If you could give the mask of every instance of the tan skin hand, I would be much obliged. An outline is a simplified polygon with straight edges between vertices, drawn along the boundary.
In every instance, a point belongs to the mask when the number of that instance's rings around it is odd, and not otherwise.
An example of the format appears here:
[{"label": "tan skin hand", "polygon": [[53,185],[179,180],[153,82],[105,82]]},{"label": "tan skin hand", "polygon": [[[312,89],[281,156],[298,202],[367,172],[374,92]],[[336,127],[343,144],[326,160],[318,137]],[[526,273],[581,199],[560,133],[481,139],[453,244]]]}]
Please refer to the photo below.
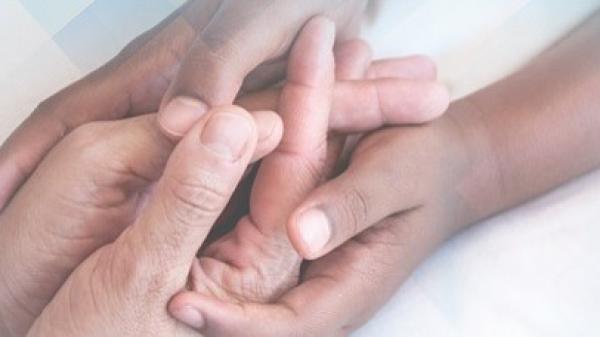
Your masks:
[{"label": "tan skin hand", "polygon": [[[83,124],[94,121],[114,120],[158,111],[164,98],[186,93],[205,98],[207,106],[230,105],[240,93],[262,89],[282,79],[285,74],[285,55],[301,27],[311,16],[328,13],[336,22],[340,32],[346,33],[345,39],[351,36],[358,26],[367,0],[328,1],[320,0],[303,1],[301,6],[294,0],[272,1],[191,0],[163,21],[130,43],[113,60],[83,79],[43,102],[0,149],[0,203],[1,210],[50,150],[67,134]],[[239,90],[243,81],[247,81],[243,89]]]},{"label": "tan skin hand", "polygon": [[[584,24],[521,70],[503,80],[452,104],[445,116],[428,125],[389,128],[373,133],[360,143],[346,171],[339,176],[319,186],[297,209],[288,224],[290,238],[303,256],[311,259],[300,285],[271,303],[234,305],[192,292],[181,293],[172,299],[169,310],[174,313],[185,306],[203,314],[202,330],[207,336],[234,337],[324,336],[329,337],[347,336],[366,321],[401,285],[427,256],[455,233],[485,218],[559,186],[565,182],[600,167],[600,117],[600,101],[597,96],[600,86],[600,45],[596,43],[600,29],[600,11]],[[326,213],[331,235],[318,249],[303,240],[302,213],[315,208]],[[182,321],[197,326],[189,317],[177,316]],[[256,324],[267,320],[269,325]]]},{"label": "tan skin hand", "polygon": [[[465,207],[459,186],[470,165],[469,153],[463,151],[460,131],[451,120],[443,118],[426,126],[391,128],[373,134],[363,139],[352,156],[350,167],[342,176],[362,181],[365,172],[390,172],[390,176],[379,175],[379,180],[373,178],[368,182],[384,192],[390,202],[403,202],[404,212],[384,216],[371,228],[354,237],[326,256],[309,263],[301,278],[301,284],[268,303],[237,302],[232,303],[197,292],[186,292],[175,297],[170,305],[171,312],[178,318],[197,328],[206,336],[232,337],[253,336],[345,336],[366,321],[382,303],[395,291],[397,286],[421,260],[452,234],[447,228],[452,228],[452,221],[460,221]],[[180,309],[185,307],[197,310],[203,315],[203,325],[192,324]],[[268,328],[253,322],[266,320],[270,322]],[[327,310],[327,314],[318,314],[318,309]],[[193,274],[202,270],[193,269]],[[437,169],[443,165],[445,170]]]}]

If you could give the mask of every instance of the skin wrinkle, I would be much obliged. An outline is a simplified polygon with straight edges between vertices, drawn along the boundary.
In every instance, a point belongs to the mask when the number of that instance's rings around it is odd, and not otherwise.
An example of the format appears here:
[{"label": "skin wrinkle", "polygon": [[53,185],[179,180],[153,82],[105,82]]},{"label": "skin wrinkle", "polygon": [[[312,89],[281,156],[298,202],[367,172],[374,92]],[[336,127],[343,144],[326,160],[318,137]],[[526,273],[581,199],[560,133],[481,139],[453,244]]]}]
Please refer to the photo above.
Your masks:
[{"label": "skin wrinkle", "polygon": [[[347,233],[358,233],[361,225],[365,223],[369,213],[369,204],[366,197],[359,189],[351,188],[344,196],[343,205],[346,205],[345,211],[346,217],[342,218],[352,220],[343,227],[349,230]],[[336,237],[334,230],[340,227],[335,225],[332,229],[332,236]]]},{"label": "skin wrinkle", "polygon": [[[12,282],[10,282],[4,274],[5,273],[0,273],[0,278],[1,276],[4,285],[3,289],[6,290],[6,294],[8,297],[10,304],[5,307],[15,308],[22,311],[31,317],[35,317],[35,315],[29,307],[18,298],[13,290],[12,285],[11,287]],[[7,326],[9,331],[11,331],[10,326]],[[11,333],[14,334],[14,331]],[[14,314],[14,308],[13,311]]]}]

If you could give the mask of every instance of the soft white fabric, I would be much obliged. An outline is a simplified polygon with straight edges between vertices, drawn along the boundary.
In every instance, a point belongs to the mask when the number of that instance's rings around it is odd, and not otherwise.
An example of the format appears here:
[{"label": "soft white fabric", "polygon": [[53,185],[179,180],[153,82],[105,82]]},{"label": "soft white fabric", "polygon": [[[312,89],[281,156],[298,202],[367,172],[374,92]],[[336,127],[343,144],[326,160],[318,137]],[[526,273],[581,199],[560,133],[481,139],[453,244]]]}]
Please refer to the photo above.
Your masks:
[{"label": "soft white fabric", "polygon": [[[356,337],[424,337],[437,336],[441,337],[600,336],[600,171],[572,183],[538,200],[479,225],[450,242],[425,263],[408,281],[390,302]],[[524,0],[428,0],[382,0],[376,20],[364,34],[374,47],[377,57],[419,53],[431,55],[439,63],[441,79],[451,88],[454,97],[459,97],[493,82],[520,67],[587,17],[600,6],[600,1]]]},{"label": "soft white fabric", "polygon": [[[600,246],[596,243],[600,238],[600,171],[578,180],[538,200],[495,218],[458,237],[441,249],[412,276],[384,309],[355,337],[479,336],[600,336]],[[439,64],[442,79],[450,86],[455,98],[492,82],[517,68],[581,21],[600,5],[598,0],[379,0],[379,7],[373,9],[374,20],[364,34],[373,45],[378,56],[392,56],[416,53],[432,55]],[[41,100],[106,60],[128,40],[163,17],[184,0],[145,0],[146,11],[130,11],[140,0],[109,1],[105,0],[2,0],[0,4],[0,38],[3,48],[0,58],[0,139],[6,137]]]}]

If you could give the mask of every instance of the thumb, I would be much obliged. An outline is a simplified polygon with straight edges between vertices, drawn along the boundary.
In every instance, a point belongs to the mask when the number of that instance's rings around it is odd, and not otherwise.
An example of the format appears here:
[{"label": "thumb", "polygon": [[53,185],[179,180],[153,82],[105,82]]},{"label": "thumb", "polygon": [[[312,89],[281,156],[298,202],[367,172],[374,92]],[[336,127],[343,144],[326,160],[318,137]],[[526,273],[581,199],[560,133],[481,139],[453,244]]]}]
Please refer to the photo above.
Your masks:
[{"label": "thumb", "polygon": [[[133,247],[137,262],[142,268],[143,273],[153,275],[158,272],[160,277],[170,280],[170,284],[181,286],[185,281],[192,261],[207,235],[227,204],[242,176],[253,154],[257,140],[256,126],[251,116],[241,108],[231,106],[212,111],[191,130],[175,149],[168,162],[164,173],[158,183],[152,196],[136,222],[131,228],[119,241],[126,247]],[[147,266],[153,266],[152,270],[148,270]]]},{"label": "thumb", "polygon": [[395,213],[416,207],[410,203],[415,199],[409,195],[403,195],[402,189],[398,187],[388,169],[382,169],[381,164],[374,161],[361,161],[352,162],[350,167],[343,174],[314,190],[296,210],[291,217],[288,226],[288,233],[290,240],[298,252],[306,259],[316,259],[325,255],[349,240],[382,220]]}]

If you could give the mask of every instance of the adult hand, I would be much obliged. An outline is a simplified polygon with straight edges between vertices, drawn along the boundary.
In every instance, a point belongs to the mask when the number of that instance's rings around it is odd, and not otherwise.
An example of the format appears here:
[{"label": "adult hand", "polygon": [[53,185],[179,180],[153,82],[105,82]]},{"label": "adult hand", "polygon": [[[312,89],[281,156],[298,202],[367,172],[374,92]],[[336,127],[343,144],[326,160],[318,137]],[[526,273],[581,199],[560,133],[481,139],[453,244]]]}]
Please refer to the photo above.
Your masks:
[{"label": "adult hand", "polygon": [[207,114],[186,136],[174,150],[167,162],[164,172],[154,188],[147,202],[139,211],[139,217],[113,242],[102,246],[77,267],[38,318],[27,336],[191,336],[195,334],[170,318],[164,308],[170,296],[185,286],[191,264],[197,251],[228,201],[253,155],[257,140],[257,130],[252,116],[242,109],[235,107],[225,107]]},{"label": "adult hand", "polygon": [[[7,326],[0,325],[1,336],[23,336],[36,318],[74,269],[95,250],[112,241],[137,218],[138,211],[156,181],[163,172],[165,163],[173,148],[173,144],[157,128],[155,114],[118,121],[90,123],[77,129],[54,148],[20,190],[0,216],[0,244],[3,248],[0,258],[0,321],[4,321]],[[253,160],[269,152],[278,144],[281,137],[281,121],[274,112],[261,111],[253,113],[261,143],[257,147]]]},{"label": "adult hand", "polygon": [[238,92],[239,87],[250,71],[256,70],[247,77],[249,85],[255,90],[282,77],[285,67],[284,56],[301,26],[313,15],[327,14],[336,21],[341,31],[349,31],[356,26],[367,0],[324,1],[262,0],[242,1],[220,0],[194,0],[187,3],[162,22],[132,42],[116,57],[106,65],[42,103],[0,149],[0,210],[54,145],[78,126],[91,121],[111,120],[158,111],[167,89],[171,87],[163,102],[168,103],[172,97],[185,95],[204,100],[204,106],[195,101],[192,109],[181,109],[171,106],[172,124],[184,119],[186,129],[190,127],[189,115],[196,120],[205,106],[231,104]]}]

